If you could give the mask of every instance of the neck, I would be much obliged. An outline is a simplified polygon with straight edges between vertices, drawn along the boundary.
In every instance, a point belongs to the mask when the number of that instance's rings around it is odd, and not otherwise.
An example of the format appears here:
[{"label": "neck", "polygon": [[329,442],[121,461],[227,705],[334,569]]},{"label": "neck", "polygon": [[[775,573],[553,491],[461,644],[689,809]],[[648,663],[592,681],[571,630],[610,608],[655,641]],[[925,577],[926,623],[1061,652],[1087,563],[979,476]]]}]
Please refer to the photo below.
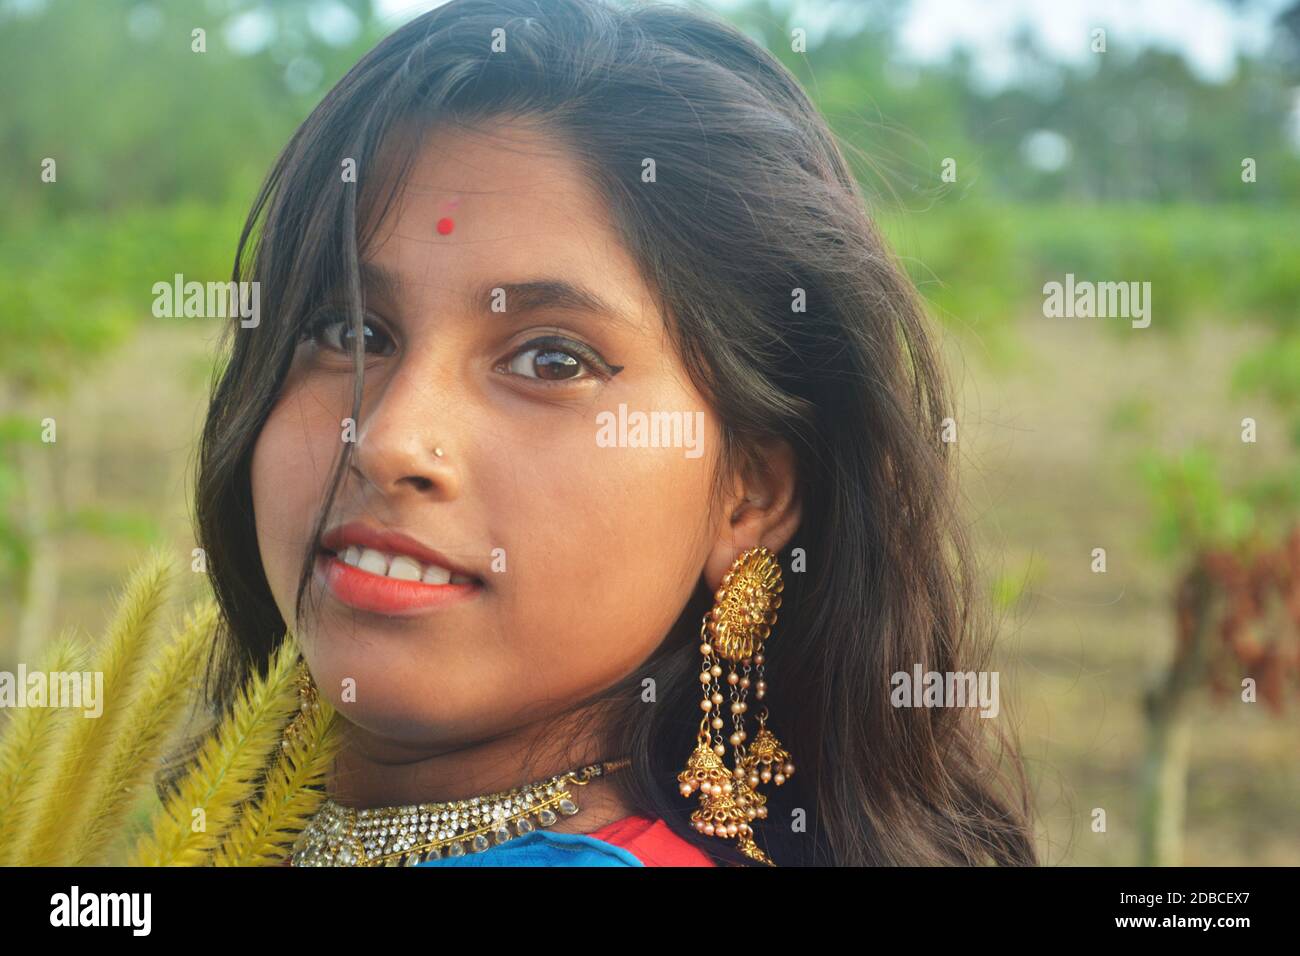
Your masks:
[{"label": "neck", "polygon": [[[375,735],[354,724],[344,723],[343,743],[326,787],[329,796],[338,804],[359,809],[461,800],[531,784],[582,766],[622,758],[623,754],[605,753],[591,736],[572,732],[583,721],[588,728],[593,722],[588,713],[563,721],[547,720],[487,739],[442,747],[401,742]],[[626,767],[572,790],[581,812],[572,817],[562,817],[550,830],[588,832],[634,812],[622,801],[613,778],[631,771]]]}]

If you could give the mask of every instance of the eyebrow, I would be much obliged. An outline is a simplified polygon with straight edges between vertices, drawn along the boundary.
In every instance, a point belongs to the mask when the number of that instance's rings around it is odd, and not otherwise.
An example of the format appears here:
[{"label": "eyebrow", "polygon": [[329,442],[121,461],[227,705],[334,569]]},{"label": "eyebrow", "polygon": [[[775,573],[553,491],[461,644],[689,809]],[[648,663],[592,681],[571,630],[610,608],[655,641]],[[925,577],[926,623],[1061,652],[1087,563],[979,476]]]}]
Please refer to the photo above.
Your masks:
[{"label": "eyebrow", "polygon": [[[519,316],[550,309],[566,310],[608,319],[632,329],[638,328],[630,317],[589,288],[555,277],[540,277],[516,282],[485,282],[476,287],[470,297],[470,305],[477,313]],[[363,287],[395,300],[406,285],[400,276],[377,264],[363,262],[360,267]],[[493,313],[492,305],[498,289],[504,293],[506,313]]]}]

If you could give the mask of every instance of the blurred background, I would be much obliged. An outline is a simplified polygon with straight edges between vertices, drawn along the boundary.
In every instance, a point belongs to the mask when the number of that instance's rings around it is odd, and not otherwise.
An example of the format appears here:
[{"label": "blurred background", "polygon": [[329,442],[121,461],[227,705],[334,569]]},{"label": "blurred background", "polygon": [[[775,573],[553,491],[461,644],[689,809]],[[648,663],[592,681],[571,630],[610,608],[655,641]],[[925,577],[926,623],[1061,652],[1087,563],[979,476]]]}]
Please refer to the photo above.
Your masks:
[{"label": "blurred background", "polygon": [[[1043,860],[1055,864],[1300,865],[1300,218],[1300,2],[1281,0],[817,2],[720,2],[700,5],[735,22],[790,67],[825,114],[854,162],[877,218],[929,303],[952,370],[963,499],[979,545],[988,595],[1000,618],[1001,717],[1020,735],[1035,796]],[[217,334],[216,319],[154,319],[152,284],[175,275],[227,280],[240,227],[271,160],[320,97],[380,36],[437,3],[324,0],[0,0],[0,573],[0,671],[32,663],[44,642],[67,627],[100,634],[126,572],[157,542],[188,562],[192,541],[189,485]],[[1078,280],[1151,283],[1151,323],[1045,317],[1043,285],[1070,274]],[[206,53],[192,53],[192,29],[205,29]]]}]

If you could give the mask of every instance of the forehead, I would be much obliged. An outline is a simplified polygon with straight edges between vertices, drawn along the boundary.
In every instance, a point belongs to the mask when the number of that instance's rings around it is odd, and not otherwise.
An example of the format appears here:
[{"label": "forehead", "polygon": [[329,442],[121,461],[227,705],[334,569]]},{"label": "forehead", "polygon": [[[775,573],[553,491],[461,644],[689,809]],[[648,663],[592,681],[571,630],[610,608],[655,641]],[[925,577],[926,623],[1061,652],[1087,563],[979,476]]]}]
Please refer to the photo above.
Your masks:
[{"label": "forehead", "polygon": [[596,186],[567,145],[533,125],[510,120],[467,128],[444,126],[428,131],[415,151],[398,196],[380,223],[366,258],[394,274],[407,286],[468,290],[487,280],[509,282],[550,274],[599,286],[601,292],[635,314],[649,307],[649,292],[636,265],[618,237]]}]

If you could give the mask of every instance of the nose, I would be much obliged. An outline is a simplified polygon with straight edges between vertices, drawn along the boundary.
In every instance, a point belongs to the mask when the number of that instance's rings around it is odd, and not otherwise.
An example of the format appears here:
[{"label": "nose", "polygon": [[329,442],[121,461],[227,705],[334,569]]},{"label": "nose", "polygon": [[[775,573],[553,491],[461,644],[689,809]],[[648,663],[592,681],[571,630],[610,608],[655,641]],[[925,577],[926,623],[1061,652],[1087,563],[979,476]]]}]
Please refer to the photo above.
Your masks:
[{"label": "nose", "polygon": [[409,494],[446,499],[454,498],[459,492],[459,467],[455,459],[457,443],[452,431],[453,420],[442,413],[449,403],[444,399],[440,400],[437,391],[408,373],[398,370],[384,386],[381,394],[369,409],[363,410],[350,470],[384,494],[394,496]]}]

